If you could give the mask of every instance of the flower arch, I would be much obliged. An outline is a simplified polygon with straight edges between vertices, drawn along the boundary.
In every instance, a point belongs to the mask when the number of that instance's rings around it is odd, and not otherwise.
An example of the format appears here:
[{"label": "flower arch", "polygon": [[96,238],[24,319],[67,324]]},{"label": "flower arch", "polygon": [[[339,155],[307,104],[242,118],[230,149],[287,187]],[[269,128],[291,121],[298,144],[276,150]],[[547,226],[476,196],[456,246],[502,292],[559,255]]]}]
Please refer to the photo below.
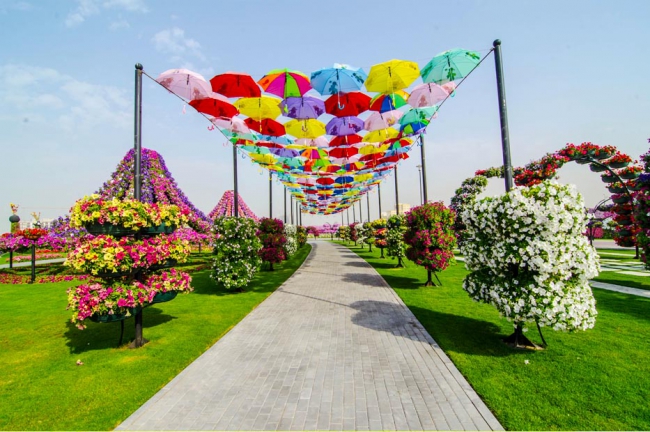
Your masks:
[{"label": "flower arch", "polygon": [[[515,185],[529,187],[555,177],[558,169],[568,162],[574,162],[590,166],[591,171],[601,173],[601,180],[607,184],[607,189],[612,195],[614,219],[617,223],[615,241],[619,246],[636,246],[636,236],[639,231],[633,212],[633,203],[636,193],[640,189],[641,185],[637,180],[644,168],[629,156],[619,151],[613,146],[601,146],[586,142],[577,146],[570,143],[563,148],[556,152],[547,154],[540,159],[529,163],[525,166],[513,169]],[[465,180],[452,198],[450,207],[459,214],[465,207],[484,191],[489,178],[504,177],[503,166],[476,171],[475,176]],[[461,221],[457,218],[455,229],[461,243],[464,228]]]}]

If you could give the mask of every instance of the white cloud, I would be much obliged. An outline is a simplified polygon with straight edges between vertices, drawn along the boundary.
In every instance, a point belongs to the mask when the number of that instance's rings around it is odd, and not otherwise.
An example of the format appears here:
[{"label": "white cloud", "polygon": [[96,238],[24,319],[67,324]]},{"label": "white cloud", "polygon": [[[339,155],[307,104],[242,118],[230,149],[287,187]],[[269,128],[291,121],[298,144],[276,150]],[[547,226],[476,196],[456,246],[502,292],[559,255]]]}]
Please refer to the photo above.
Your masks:
[{"label": "white cloud", "polygon": [[109,0],[104,2],[103,6],[106,8],[114,8],[121,9],[132,12],[141,12],[145,13],[149,11],[148,10],[143,0]]},{"label": "white cloud", "polygon": [[115,21],[110,24],[109,27],[110,30],[114,31],[125,28],[130,28],[130,24],[126,20],[122,19],[121,20]]},{"label": "white cloud", "polygon": [[15,2],[5,1],[0,4],[0,14],[5,14],[11,11],[29,12],[35,10],[36,8],[35,6],[25,1],[19,1]]},{"label": "white cloud", "polygon": [[187,55],[195,57],[202,61],[206,61],[207,60],[202,51],[201,45],[195,40],[185,36],[185,31],[177,27],[160,31],[153,36],[152,41],[156,50],[162,53],[171,54],[175,60],[181,60]]},{"label": "white cloud", "polygon": [[142,13],[149,12],[143,0],[108,0],[104,1],[98,0],[77,0],[77,8],[69,13],[65,20],[65,25],[68,27],[74,27],[84,22],[88,17],[100,14],[103,9],[114,9],[123,10],[129,12],[140,12]]}]

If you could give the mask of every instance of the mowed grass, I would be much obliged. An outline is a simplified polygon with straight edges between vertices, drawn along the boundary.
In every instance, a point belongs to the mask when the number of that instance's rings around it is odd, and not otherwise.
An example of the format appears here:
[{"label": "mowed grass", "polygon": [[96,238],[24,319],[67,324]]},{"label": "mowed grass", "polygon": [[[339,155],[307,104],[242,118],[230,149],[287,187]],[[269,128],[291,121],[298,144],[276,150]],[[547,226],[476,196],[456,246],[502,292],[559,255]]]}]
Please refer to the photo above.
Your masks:
[{"label": "mowed grass", "polygon": [[[260,271],[244,293],[233,293],[217,286],[209,279],[210,269],[192,273],[194,293],[178,296],[172,301],[151,306],[144,310],[144,337],[151,341],[141,349],[127,349],[126,343],[134,338],[134,321],[132,317],[125,321],[125,345],[117,347],[120,330],[120,323],[98,324],[90,322],[86,330],[80,331],[70,323],[70,312],[66,310],[67,300],[66,290],[75,283],[24,285],[0,285],[0,363],[4,367],[0,379],[0,430],[104,430],[113,429],[220,338],[294,273],[312,249],[308,244],[289,260],[275,266],[275,272]],[[84,364],[77,366],[77,359]]]},{"label": "mowed grass", "polygon": [[[549,345],[545,351],[516,351],[504,345],[500,339],[512,333],[513,326],[500,316],[493,306],[474,302],[462,288],[462,281],[467,272],[461,262],[439,274],[443,287],[423,287],[427,271],[406,260],[406,268],[395,269],[395,259],[379,259],[379,251],[374,248],[372,253],[355,246],[348,247],[371,264],[395,290],[405,303],[449,356],[506,429],[511,430],[650,430],[650,363],[647,359],[650,347],[650,299],[602,290],[594,289],[599,314],[595,328],[584,332],[566,333],[545,329],[544,335]],[[534,341],[541,342],[534,324],[526,335]]]}]

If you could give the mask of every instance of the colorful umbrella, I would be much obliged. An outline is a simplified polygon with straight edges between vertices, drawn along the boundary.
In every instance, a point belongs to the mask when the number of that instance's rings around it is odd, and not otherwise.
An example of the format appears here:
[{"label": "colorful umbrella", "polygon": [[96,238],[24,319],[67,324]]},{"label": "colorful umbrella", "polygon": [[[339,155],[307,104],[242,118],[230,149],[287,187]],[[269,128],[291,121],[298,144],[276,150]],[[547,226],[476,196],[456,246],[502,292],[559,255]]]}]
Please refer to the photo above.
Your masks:
[{"label": "colorful umbrella", "polygon": [[409,123],[401,126],[400,131],[404,136],[413,136],[423,131],[429,124],[429,120],[426,121]]},{"label": "colorful umbrella", "polygon": [[430,107],[436,105],[448,97],[450,93],[447,89],[434,83],[425,83],[414,88],[408,99],[408,104],[414,107]]},{"label": "colorful umbrella", "polygon": [[386,129],[378,130],[370,132],[363,137],[364,142],[372,142],[370,143],[378,142],[382,142],[389,139],[395,138],[399,136],[399,132],[395,129],[391,128]]},{"label": "colorful umbrella", "polygon": [[306,147],[312,147],[325,148],[329,147],[328,139],[324,136],[320,136],[312,139],[308,138],[301,138],[296,140],[294,144]]},{"label": "colorful umbrella", "polygon": [[343,93],[360,90],[367,76],[365,72],[361,69],[352,67],[348,65],[335,63],[331,68],[324,68],[314,72],[311,75],[311,86],[322,95],[332,95],[338,93]]},{"label": "colorful umbrella", "polygon": [[398,90],[394,93],[386,94],[380,94],[376,96],[371,100],[369,109],[373,111],[384,112],[391,111],[402,106],[407,105],[407,100],[409,96],[405,91]]},{"label": "colorful umbrella", "polygon": [[327,158],[327,152],[324,150],[317,148],[307,148],[299,155],[308,159],[320,159]]},{"label": "colorful umbrella", "polygon": [[254,119],[260,120],[265,118],[276,119],[281,113],[279,106],[280,100],[272,97],[262,96],[261,97],[241,98],[234,103],[235,107],[243,114]]},{"label": "colorful umbrella", "polygon": [[269,154],[250,153],[249,155],[252,160],[260,164],[266,165],[270,165],[275,164],[277,160],[276,159],[273,155]]},{"label": "colorful umbrella", "polygon": [[408,111],[398,120],[401,125],[409,124],[408,123],[429,121],[433,117],[436,112],[438,108],[436,105],[435,107],[413,108]]},{"label": "colorful umbrella", "polygon": [[382,113],[380,112],[375,112],[366,119],[364,123],[364,128],[368,131],[372,131],[380,129],[384,129],[392,126],[396,124],[402,116],[404,112],[397,110],[393,110]]},{"label": "colorful umbrella", "polygon": [[274,69],[257,82],[267,92],[277,95],[283,98],[294,97],[300,97],[305,93],[311,89],[309,78],[301,72],[287,69]]},{"label": "colorful umbrella", "polygon": [[354,147],[348,147],[340,146],[342,147],[337,147],[330,150],[329,153],[330,157],[341,158],[348,158],[355,155],[359,153],[358,149]]},{"label": "colorful umbrella", "polygon": [[390,60],[390,61],[375,65],[371,69],[365,82],[365,86],[368,91],[386,93],[392,93],[399,89],[406,88],[418,78],[420,70],[416,62],[402,60]]},{"label": "colorful umbrella", "polygon": [[156,81],[173,93],[187,100],[201,99],[210,96],[212,89],[210,85],[203,76],[199,74],[186,69],[171,69],[160,74],[156,79]]},{"label": "colorful umbrella", "polygon": [[354,180],[355,179],[351,176],[339,176],[341,177],[337,177],[334,182],[338,184],[345,184],[352,183]]},{"label": "colorful umbrella", "polygon": [[421,75],[425,83],[434,82],[438,84],[442,84],[466,77],[480,62],[480,55],[476,52],[460,49],[453,49],[441,53],[435,56],[421,71]]},{"label": "colorful umbrella", "polygon": [[366,143],[363,147],[359,148],[359,154],[366,155],[371,154],[382,153],[386,150],[387,146],[381,145],[370,144]]},{"label": "colorful umbrella", "polygon": [[219,128],[228,130],[237,133],[250,133],[251,131],[242,119],[237,117],[234,117],[230,119],[216,118],[210,121]]},{"label": "colorful umbrella", "polygon": [[338,94],[329,97],[325,102],[325,106],[326,112],[338,117],[349,116],[357,116],[369,109],[370,97],[364,93],[358,92],[350,92],[352,93]]},{"label": "colorful umbrella", "polygon": [[293,158],[298,156],[299,152],[296,150],[285,148],[270,148],[270,153],[275,155],[276,156],[284,158]]},{"label": "colorful umbrella", "polygon": [[309,119],[305,120],[292,120],[285,123],[286,133],[297,138],[315,138],[325,134],[325,125],[320,121],[313,119]]},{"label": "colorful umbrella", "polygon": [[188,103],[199,112],[210,115],[216,118],[221,118],[228,119],[236,116],[239,112],[236,107],[229,103],[219,99],[209,98],[205,98],[203,99],[198,99],[192,100]]},{"label": "colorful umbrella", "polygon": [[210,80],[211,87],[213,91],[228,97],[261,97],[261,89],[251,76],[247,74],[235,72],[227,72],[222,74],[217,75]]},{"label": "colorful umbrella", "polygon": [[348,135],[352,135],[363,130],[364,126],[364,121],[356,117],[349,116],[347,117],[336,117],[329,121],[326,127],[327,134],[337,136]]},{"label": "colorful umbrella", "polygon": [[324,101],[318,98],[309,96],[302,97],[289,97],[282,102],[280,106],[285,116],[297,119],[314,119],[325,113],[325,106]]},{"label": "colorful umbrella", "polygon": [[244,121],[249,128],[256,131],[266,135],[279,137],[286,134],[284,125],[274,120],[267,118],[262,119],[261,121],[257,121],[251,118],[244,119]]},{"label": "colorful umbrella", "polygon": [[332,139],[329,144],[330,147],[346,146],[359,143],[363,141],[363,138],[359,135],[345,135],[343,136],[339,136]]},{"label": "colorful umbrella", "polygon": [[318,184],[321,185],[330,185],[334,183],[334,179],[330,177],[322,177],[316,180],[317,185]]}]

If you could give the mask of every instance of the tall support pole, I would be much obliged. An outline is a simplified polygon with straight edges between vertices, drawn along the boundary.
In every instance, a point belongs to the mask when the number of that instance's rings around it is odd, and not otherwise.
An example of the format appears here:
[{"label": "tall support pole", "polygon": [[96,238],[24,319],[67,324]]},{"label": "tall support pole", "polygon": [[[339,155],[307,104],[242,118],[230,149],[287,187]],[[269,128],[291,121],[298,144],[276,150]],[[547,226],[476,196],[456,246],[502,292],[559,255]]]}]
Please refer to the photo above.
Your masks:
[{"label": "tall support pole", "polygon": [[362,203],[360,198],[358,201],[359,205],[359,210],[360,216],[359,223],[363,223],[362,207]]},{"label": "tall support pole", "polygon": [[346,210],[347,218],[347,224],[349,227],[350,223],[350,217],[349,206]]},{"label": "tall support pole", "polygon": [[422,192],[422,173],[421,171],[422,165],[417,165],[418,171],[419,192],[420,194],[419,196],[421,204],[425,203],[424,202]]},{"label": "tall support pole", "polygon": [[371,218],[370,217],[370,206],[369,197],[369,193],[366,193],[367,203],[367,211],[368,217],[367,221],[370,222]]},{"label": "tall support pole", "polygon": [[234,199],[233,216],[238,217],[239,215],[239,205],[238,185],[237,162],[237,149],[236,144],[233,144],[233,165],[234,187]]},{"label": "tall support pole", "polygon": [[353,215],[353,223],[357,224],[356,223],[356,212],[354,204],[354,202],[351,207],[352,207]]},{"label": "tall support pole", "polygon": [[272,198],[272,173],[269,169],[269,218],[271,218],[273,217],[272,212],[273,214],[272,205],[273,207]]},{"label": "tall support pole", "polygon": [[345,225],[344,224],[344,216],[342,211],[341,213],[341,226]]},{"label": "tall support pole", "polygon": [[284,218],[283,220],[285,225],[287,222],[287,193],[286,186],[284,186]]},{"label": "tall support pole", "polygon": [[421,156],[422,176],[422,180],[423,202],[425,203],[429,202],[428,201],[427,183],[426,170],[425,146],[424,136],[423,133],[420,133],[420,142]]},{"label": "tall support pole", "polygon": [[294,224],[294,211],[293,198],[293,194],[291,194],[290,197],[290,206],[289,204],[290,212],[290,221],[293,226]]},{"label": "tall support pole", "polygon": [[399,203],[398,184],[398,168],[396,164],[394,170],[395,187],[395,191],[396,209],[396,214],[399,215]]},{"label": "tall support pole", "polygon": [[379,217],[381,220],[382,216],[382,212],[381,197],[381,186],[382,185],[378,184],[378,205]]},{"label": "tall support pole", "polygon": [[506,191],[509,191],[513,186],[513,172],[511,162],[509,138],[509,133],[507,115],[507,109],[505,87],[503,73],[501,49],[501,41],[497,39],[493,43],[495,58],[495,63],[497,84],[501,132],[503,160],[505,185]]}]

